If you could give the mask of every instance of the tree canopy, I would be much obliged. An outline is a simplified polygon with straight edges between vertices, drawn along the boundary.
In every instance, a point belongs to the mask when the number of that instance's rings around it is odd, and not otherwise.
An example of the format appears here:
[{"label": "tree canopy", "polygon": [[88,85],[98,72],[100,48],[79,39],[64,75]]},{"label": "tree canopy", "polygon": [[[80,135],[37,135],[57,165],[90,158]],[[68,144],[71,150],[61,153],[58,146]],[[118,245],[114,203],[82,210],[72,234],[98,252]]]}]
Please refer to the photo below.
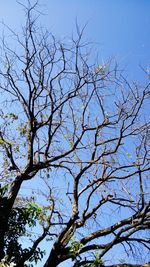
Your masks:
[{"label": "tree canopy", "polygon": [[22,5],[26,16],[26,22],[19,34],[8,28],[15,41],[16,48],[3,37],[1,44],[0,81],[1,106],[0,111],[0,152],[1,156],[0,181],[0,260],[18,267],[29,266],[35,266],[44,257],[44,267],[54,267],[69,260],[71,267],[105,266],[109,265],[109,253],[124,250],[127,256],[146,253],[150,250],[148,232],[150,225],[150,207],[148,191],[148,175],[150,168],[150,124],[148,111],[149,91],[150,86],[147,73],[144,84],[128,81],[114,60],[110,60],[102,64],[92,56],[91,47],[84,41],[83,32],[77,25],[76,30],[70,42],[63,40],[57,40],[53,34],[38,25],[37,1],[33,5],[29,0],[27,6]]}]

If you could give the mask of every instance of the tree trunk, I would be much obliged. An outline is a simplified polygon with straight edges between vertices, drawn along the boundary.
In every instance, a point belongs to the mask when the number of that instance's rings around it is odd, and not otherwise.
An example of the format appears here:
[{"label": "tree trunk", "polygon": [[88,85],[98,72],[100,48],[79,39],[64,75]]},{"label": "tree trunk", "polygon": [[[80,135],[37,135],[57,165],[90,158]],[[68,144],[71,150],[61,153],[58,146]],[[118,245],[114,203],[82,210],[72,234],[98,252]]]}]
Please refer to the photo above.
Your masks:
[{"label": "tree trunk", "polygon": [[0,261],[4,258],[5,254],[4,250],[5,244],[4,237],[5,239],[5,234],[8,228],[8,211],[7,206],[3,204],[3,201],[6,199],[2,198],[1,197],[0,204]]},{"label": "tree trunk", "polygon": [[55,250],[57,249],[53,248],[48,258],[43,267],[55,267],[59,265],[59,263],[61,263],[60,257],[58,259],[58,254],[61,255],[58,253],[56,253],[60,251],[56,250],[58,251]]}]

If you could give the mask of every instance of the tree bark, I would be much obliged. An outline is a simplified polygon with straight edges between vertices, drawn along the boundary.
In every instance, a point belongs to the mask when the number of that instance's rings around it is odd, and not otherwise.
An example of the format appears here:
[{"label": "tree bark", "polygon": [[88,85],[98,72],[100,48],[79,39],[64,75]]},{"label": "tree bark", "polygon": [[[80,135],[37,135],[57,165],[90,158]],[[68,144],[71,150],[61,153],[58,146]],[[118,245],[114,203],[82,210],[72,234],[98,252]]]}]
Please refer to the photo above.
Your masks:
[{"label": "tree bark", "polygon": [[43,267],[55,267],[59,265],[60,262],[61,264],[61,260],[58,259],[58,253],[57,253],[55,248],[53,248],[50,254]]}]

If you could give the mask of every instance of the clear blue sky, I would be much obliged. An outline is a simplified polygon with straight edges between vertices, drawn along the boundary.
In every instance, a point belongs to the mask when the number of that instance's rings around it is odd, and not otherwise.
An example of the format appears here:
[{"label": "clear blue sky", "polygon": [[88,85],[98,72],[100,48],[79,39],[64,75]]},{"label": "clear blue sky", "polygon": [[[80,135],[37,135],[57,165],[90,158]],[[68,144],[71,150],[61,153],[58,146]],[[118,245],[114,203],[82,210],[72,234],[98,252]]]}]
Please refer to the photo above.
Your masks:
[{"label": "clear blue sky", "polygon": [[[75,28],[75,21],[77,17],[79,25],[83,26],[83,25],[88,22],[85,32],[86,39],[92,41],[95,45],[100,54],[100,58],[105,60],[106,58],[115,57],[122,67],[128,72],[130,77],[137,79],[141,79],[143,76],[141,71],[139,68],[139,63],[145,68],[150,67],[150,0],[40,0],[41,9],[45,15],[41,17],[41,24],[49,29],[58,37],[62,38],[71,35]],[[23,20],[23,15],[22,8],[17,4],[15,0],[0,0],[0,21],[3,21],[12,28],[18,30]],[[0,33],[1,35],[4,26],[0,25]],[[21,1],[24,3],[27,1],[23,0]],[[63,267],[68,266],[64,264]]]}]

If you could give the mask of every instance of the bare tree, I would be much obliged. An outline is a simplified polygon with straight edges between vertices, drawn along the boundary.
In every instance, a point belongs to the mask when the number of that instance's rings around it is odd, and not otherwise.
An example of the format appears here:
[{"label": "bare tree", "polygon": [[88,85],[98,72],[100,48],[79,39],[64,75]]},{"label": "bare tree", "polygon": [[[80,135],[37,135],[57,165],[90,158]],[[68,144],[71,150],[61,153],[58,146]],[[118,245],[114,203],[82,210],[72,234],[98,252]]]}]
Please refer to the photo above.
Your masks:
[{"label": "bare tree", "polygon": [[[148,173],[150,169],[150,152],[149,148],[150,130],[150,124],[148,113],[149,83],[146,79],[144,86],[135,82],[129,83],[118,68],[117,64],[110,60],[103,65],[92,61],[89,46],[83,40],[83,31],[78,28],[71,42],[58,41],[52,34],[38,27],[36,12],[37,2],[33,5],[28,0],[28,7],[24,6],[26,17],[26,23],[22,30],[22,34],[17,34],[9,29],[16,42],[16,50],[9,46],[3,37],[1,48],[0,85],[1,97],[1,106],[0,151],[1,155],[0,222],[0,259],[7,255],[7,260],[15,262],[18,267],[27,266],[28,262],[36,261],[44,256],[39,247],[42,241],[47,239],[47,255],[44,266],[56,266],[68,260],[72,260],[71,266],[102,266],[110,251],[115,247],[123,247],[127,255],[134,254],[138,245],[148,252],[150,248],[147,233],[150,226],[150,204],[148,198]],[[38,184],[40,194],[29,194],[25,189],[23,198],[22,191],[26,181],[31,181],[31,188]],[[43,189],[39,186],[43,183]]]}]

